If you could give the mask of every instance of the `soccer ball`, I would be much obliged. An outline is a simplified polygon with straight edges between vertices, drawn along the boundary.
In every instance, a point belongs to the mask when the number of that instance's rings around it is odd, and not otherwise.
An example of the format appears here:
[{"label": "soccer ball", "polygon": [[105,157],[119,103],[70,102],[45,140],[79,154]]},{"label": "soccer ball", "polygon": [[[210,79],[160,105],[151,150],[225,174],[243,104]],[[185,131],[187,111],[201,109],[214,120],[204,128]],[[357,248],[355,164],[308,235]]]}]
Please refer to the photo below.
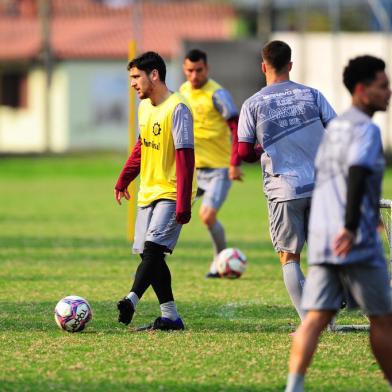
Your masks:
[{"label": "soccer ball", "polygon": [[234,278],[239,278],[244,272],[246,268],[247,264],[247,260],[245,255],[237,248],[226,248],[220,252],[215,261],[217,271],[221,277]]},{"label": "soccer ball", "polygon": [[68,332],[79,332],[83,330],[86,326],[88,322],[92,319],[92,312],[91,307],[87,301],[83,298],[78,296],[67,296],[59,301],[56,306],[54,312],[54,317],[57,324],[60,328]]}]

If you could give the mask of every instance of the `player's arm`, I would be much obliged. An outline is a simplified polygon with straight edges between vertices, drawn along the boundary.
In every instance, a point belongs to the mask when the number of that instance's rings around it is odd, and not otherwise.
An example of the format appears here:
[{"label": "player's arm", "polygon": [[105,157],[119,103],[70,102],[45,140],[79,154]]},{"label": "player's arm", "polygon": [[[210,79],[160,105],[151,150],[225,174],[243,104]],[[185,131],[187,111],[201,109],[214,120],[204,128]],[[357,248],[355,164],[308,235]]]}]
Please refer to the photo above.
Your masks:
[{"label": "player's arm", "polygon": [[333,246],[334,253],[338,256],[346,256],[353,246],[357,230],[360,224],[362,200],[366,192],[367,183],[368,179],[371,174],[376,161],[382,148],[380,132],[377,127],[371,125],[356,131],[356,139],[347,152],[349,165],[347,188],[347,197],[344,228],[339,232],[334,241]]},{"label": "player's arm", "polygon": [[245,142],[239,142],[238,145],[238,153],[240,157],[243,161],[252,163],[257,161],[260,160],[261,154],[262,156],[263,150],[259,143],[257,144]]},{"label": "player's arm", "polygon": [[191,210],[192,188],[195,164],[194,150],[193,119],[190,111],[184,104],[179,104],[174,111],[172,121],[172,130],[176,151],[176,165],[177,187],[176,214],[176,219],[178,223],[185,224],[189,222],[191,217]]},{"label": "player's arm", "polygon": [[316,95],[316,99],[317,105],[319,109],[320,118],[324,128],[326,128],[329,122],[337,116],[336,112],[335,111],[327,100],[323,95],[322,93],[317,90],[315,90]]},{"label": "player's arm", "polygon": [[349,168],[347,192],[347,201],[345,215],[345,223],[343,228],[335,239],[333,250],[337,256],[345,256],[351,249],[355,239],[357,229],[359,225],[361,214],[361,203],[366,190],[366,185],[367,179],[372,172],[367,167],[359,166],[352,166]]},{"label": "player's arm", "polygon": [[176,218],[177,222],[181,224],[185,224],[189,222],[191,217],[191,204],[192,190],[193,176],[195,164],[194,152],[194,148],[181,148],[176,150],[176,160],[177,182],[177,195]]},{"label": "player's arm", "polygon": [[134,147],[121,172],[118,179],[114,189],[114,196],[117,203],[121,206],[121,199],[124,198],[128,200],[131,198],[127,189],[130,183],[137,177],[140,172],[141,154],[141,141],[140,136],[137,142]]},{"label": "player's arm", "polygon": [[234,180],[242,181],[243,174],[240,168],[241,163],[241,159],[238,152],[238,116],[235,116],[226,121],[231,131],[232,147],[232,151],[231,155],[229,173],[229,179]]},{"label": "player's arm", "polygon": [[243,105],[241,109],[238,126],[238,136],[239,140],[238,145],[238,154],[240,158],[244,161],[249,162],[254,162],[260,159],[263,150],[260,144],[255,143],[256,141],[256,128],[255,119],[253,114],[249,106],[247,100]]},{"label": "player's arm", "polygon": [[229,178],[232,180],[237,180],[242,181],[243,174],[240,168],[241,163],[241,159],[238,154],[238,111],[235,105],[234,101],[232,97],[228,91],[224,89],[218,89],[214,94],[212,98],[214,106],[216,109],[226,121],[227,125],[228,125],[231,132],[232,148],[230,163],[229,174]]}]

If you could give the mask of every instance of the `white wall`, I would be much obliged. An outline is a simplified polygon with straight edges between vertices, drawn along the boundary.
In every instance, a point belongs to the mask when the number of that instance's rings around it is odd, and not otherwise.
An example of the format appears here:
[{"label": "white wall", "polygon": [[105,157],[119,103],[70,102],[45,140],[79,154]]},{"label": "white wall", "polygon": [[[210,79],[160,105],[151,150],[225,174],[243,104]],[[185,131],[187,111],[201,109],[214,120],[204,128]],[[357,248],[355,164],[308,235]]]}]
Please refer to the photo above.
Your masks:
[{"label": "white wall", "polygon": [[[42,152],[46,150],[47,146],[47,142],[45,134],[45,102],[46,80],[44,70],[37,66],[30,69],[27,78],[27,107],[18,109],[4,106],[0,106],[0,152],[14,153],[37,152]],[[56,68],[53,73],[52,79],[51,96],[51,116],[50,114],[52,132],[50,138],[51,150],[57,152],[64,151],[67,147],[67,117],[66,119],[67,108],[65,99],[67,82],[66,81],[66,75],[62,72],[61,68]]]},{"label": "white wall", "polygon": [[[344,111],[350,104],[350,96],[342,82],[342,76],[343,70],[349,59],[360,55],[369,54],[382,58],[387,63],[387,72],[392,80],[392,39],[380,33],[341,33],[337,34],[323,33],[302,34],[281,32],[273,34],[272,39],[278,39],[286,42],[292,47],[293,69],[290,76],[293,80],[319,89],[326,97],[338,113]],[[377,113],[374,118],[375,122],[381,127],[385,147],[392,149],[392,113],[391,108],[385,113]]]},{"label": "white wall", "polygon": [[27,107],[22,109],[15,109],[10,107],[0,106],[0,152],[26,152],[31,151],[38,152],[42,150],[43,140],[43,131],[42,133],[43,123],[42,113],[43,107],[43,96],[44,74],[37,68],[33,68],[29,74],[27,80]]},{"label": "white wall", "polygon": [[[55,152],[79,149],[112,149],[127,150],[129,142],[128,131],[128,74],[126,68],[127,61],[115,61],[96,60],[92,61],[64,61],[56,65],[53,73],[51,93],[51,149]],[[287,41],[293,49],[293,62],[292,79],[319,89],[327,98],[339,114],[350,105],[350,98],[342,83],[342,71],[349,58],[364,54],[372,54],[383,58],[389,66],[387,72],[392,76],[392,40],[379,33],[343,33],[334,35],[327,33],[300,34],[283,32],[274,34],[271,38]],[[15,110],[7,107],[0,107],[0,152],[41,152],[45,150],[44,118],[45,76],[42,68],[33,67],[28,76],[28,108]],[[375,119],[382,129],[384,145],[392,149],[392,113],[390,109],[387,113],[377,113]],[[167,64],[167,86],[176,90],[182,78],[181,61]]]}]

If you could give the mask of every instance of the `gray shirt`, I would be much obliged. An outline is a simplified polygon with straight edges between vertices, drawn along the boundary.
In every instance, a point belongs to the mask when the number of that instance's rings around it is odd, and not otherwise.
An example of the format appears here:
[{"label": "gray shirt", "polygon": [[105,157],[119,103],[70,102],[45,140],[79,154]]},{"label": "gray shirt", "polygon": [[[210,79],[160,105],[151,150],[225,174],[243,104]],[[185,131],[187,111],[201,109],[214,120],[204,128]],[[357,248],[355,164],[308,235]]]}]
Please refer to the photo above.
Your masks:
[{"label": "gray shirt", "polygon": [[238,129],[238,137],[240,142],[259,143],[264,150],[261,159],[264,181],[264,191],[269,200],[280,201],[309,197],[314,187],[314,160],[326,126],[331,119],[335,117],[336,113],[321,93],[317,90],[291,81],[286,81],[266,86],[244,102],[241,110]]},{"label": "gray shirt", "polygon": [[[377,230],[379,219],[379,201],[381,193],[381,185],[385,163],[382,146],[381,135],[378,126],[372,122],[370,117],[353,106],[330,123],[319,149],[316,160],[317,178],[313,196],[309,226],[308,249],[309,255],[308,259],[310,264],[330,263],[335,264],[347,264],[367,261],[372,264],[384,263],[383,249]],[[347,187],[348,171],[351,166],[359,166],[366,167],[371,171],[371,175],[367,178],[366,191],[361,204],[361,215],[354,246],[346,257],[336,257],[332,251],[332,244],[339,231],[344,227],[347,196]]]},{"label": "gray shirt", "polygon": [[172,132],[174,143],[176,149],[185,148],[194,148],[193,120],[192,114],[186,105],[181,103],[176,106],[173,112],[172,119]]},{"label": "gray shirt", "polygon": [[226,121],[233,117],[238,116],[238,111],[231,95],[227,90],[223,89],[219,89],[213,94],[212,98],[214,106],[216,109],[222,116]]}]

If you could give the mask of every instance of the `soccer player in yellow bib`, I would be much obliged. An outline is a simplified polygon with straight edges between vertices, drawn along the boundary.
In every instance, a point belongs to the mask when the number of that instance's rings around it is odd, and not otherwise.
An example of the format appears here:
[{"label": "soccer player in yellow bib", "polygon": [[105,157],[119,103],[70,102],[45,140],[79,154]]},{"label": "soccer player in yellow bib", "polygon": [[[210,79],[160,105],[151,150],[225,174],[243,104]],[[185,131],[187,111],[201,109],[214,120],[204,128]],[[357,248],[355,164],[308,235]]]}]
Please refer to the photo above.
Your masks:
[{"label": "soccer player in yellow bib", "polygon": [[132,287],[128,295],[118,302],[119,322],[128,325],[131,321],[139,300],[151,284],[160,304],[161,315],[152,323],[137,330],[151,329],[156,330],[184,330],[184,324],[177,311],[171,287],[171,274],[165,259],[165,253],[172,253],[178,239],[182,225],[189,222],[191,215],[191,202],[197,192],[194,171],[194,145],[192,113],[185,99],[178,93],[170,92],[165,83],[166,67],[162,58],[156,52],[147,52],[129,62],[128,67],[131,83],[141,100],[138,113],[140,136],[118,179],[114,191],[115,200],[120,204],[122,198],[129,199],[128,186],[140,173],[140,187],[138,195],[138,207],[133,252],[140,255],[141,261],[137,269]]},{"label": "soccer player in yellow bib", "polygon": [[238,141],[237,137],[238,111],[229,92],[216,82],[208,77],[207,53],[197,49],[193,49],[186,54],[183,67],[187,81],[182,84],[179,91],[186,97],[192,109],[194,120],[195,158],[198,186],[197,197],[203,196],[202,204],[199,213],[200,218],[209,231],[212,240],[214,251],[214,258],[206,277],[211,278],[219,277],[215,265],[214,260],[217,254],[226,247],[226,241],[224,228],[217,218],[218,212],[226,198],[231,185],[232,180],[242,180],[242,173],[240,169],[240,160],[237,153],[237,147]]}]

